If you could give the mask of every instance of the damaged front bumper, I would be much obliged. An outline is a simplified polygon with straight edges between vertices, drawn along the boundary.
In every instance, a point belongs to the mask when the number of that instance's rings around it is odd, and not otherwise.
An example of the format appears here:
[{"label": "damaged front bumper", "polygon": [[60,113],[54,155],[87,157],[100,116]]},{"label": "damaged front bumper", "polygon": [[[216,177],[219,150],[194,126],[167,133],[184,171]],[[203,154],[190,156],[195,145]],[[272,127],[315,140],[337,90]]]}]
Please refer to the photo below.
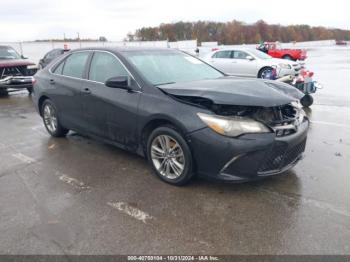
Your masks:
[{"label": "damaged front bumper", "polygon": [[297,132],[286,136],[278,137],[275,133],[253,134],[248,134],[235,138],[222,136],[216,133],[209,128],[205,128],[192,133],[189,138],[195,161],[196,161],[197,171],[199,175],[215,179],[231,182],[242,182],[260,179],[268,176],[277,175],[285,172],[291,168],[300,160],[305,149],[309,122],[306,118],[298,127]]},{"label": "damaged front bumper", "polygon": [[7,88],[16,89],[25,89],[32,88],[33,86],[34,80],[35,82],[34,77],[30,76],[9,76],[2,79],[0,79],[0,89],[9,89]]}]

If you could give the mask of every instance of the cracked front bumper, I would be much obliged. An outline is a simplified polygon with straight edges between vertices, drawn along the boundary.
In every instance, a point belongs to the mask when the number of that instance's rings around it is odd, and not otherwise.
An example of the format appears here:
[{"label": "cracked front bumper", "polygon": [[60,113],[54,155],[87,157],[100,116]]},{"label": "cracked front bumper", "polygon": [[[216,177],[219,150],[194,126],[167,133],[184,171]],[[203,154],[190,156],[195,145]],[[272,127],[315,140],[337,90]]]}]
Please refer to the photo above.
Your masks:
[{"label": "cracked front bumper", "polygon": [[300,160],[305,149],[309,123],[306,119],[298,128],[297,132],[293,134],[281,137],[276,137],[275,133],[255,134],[249,134],[234,138],[222,136],[207,128],[199,130],[191,134],[189,139],[198,174],[206,177],[231,182],[242,182],[260,179],[269,176],[281,174],[285,172],[291,168]]},{"label": "cracked front bumper", "polygon": [[0,89],[5,89],[9,88],[18,89],[32,88],[33,87],[34,79],[32,76],[17,76],[11,77],[12,76],[1,79],[0,80]]}]

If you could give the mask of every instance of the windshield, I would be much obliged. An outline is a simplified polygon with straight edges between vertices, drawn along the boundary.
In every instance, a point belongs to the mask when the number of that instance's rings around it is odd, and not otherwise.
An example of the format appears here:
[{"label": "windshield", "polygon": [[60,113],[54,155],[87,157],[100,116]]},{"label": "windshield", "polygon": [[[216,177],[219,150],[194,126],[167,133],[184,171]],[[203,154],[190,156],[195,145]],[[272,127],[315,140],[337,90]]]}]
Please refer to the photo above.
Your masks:
[{"label": "windshield", "polygon": [[253,49],[252,49],[248,51],[258,58],[263,59],[269,59],[273,58],[269,55],[261,51]]},{"label": "windshield", "polygon": [[155,85],[159,85],[172,83],[194,81],[199,80],[221,78],[223,74],[198,59],[179,51],[170,50],[162,51],[148,51],[127,51],[123,53],[126,57],[151,84]]},{"label": "windshield", "polygon": [[0,59],[21,59],[20,55],[12,48],[10,47],[1,47],[0,45]]}]

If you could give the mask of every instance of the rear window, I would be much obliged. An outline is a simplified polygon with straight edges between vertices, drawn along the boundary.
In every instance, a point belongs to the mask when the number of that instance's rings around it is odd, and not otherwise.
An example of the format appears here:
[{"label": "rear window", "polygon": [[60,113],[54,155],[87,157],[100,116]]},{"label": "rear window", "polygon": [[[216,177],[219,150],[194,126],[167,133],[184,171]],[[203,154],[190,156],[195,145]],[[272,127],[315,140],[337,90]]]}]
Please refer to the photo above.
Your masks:
[{"label": "rear window", "polygon": [[62,61],[54,70],[53,72],[56,74],[60,74],[61,76],[63,68],[64,64],[64,61]]},{"label": "rear window", "polygon": [[89,56],[89,52],[81,52],[77,53],[74,53],[67,58],[64,64],[63,70],[62,74],[66,76],[74,77],[78,78],[82,78],[85,68],[87,60]]},{"label": "rear window", "polygon": [[220,51],[216,52],[213,56],[213,58],[224,58],[228,59],[232,58],[232,51],[228,50],[223,50],[225,51]]}]

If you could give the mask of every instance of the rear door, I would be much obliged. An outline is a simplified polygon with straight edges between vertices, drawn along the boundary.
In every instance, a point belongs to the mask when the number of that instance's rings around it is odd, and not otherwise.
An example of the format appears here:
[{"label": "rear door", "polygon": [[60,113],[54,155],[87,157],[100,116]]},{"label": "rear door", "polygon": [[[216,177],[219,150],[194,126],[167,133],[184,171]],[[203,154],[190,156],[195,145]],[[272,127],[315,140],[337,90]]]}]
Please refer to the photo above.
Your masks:
[{"label": "rear door", "polygon": [[221,71],[225,73],[232,74],[234,74],[233,65],[236,62],[232,60],[232,56],[233,52],[230,50],[220,50],[222,51],[218,51],[212,55],[213,56],[209,59],[209,63]]},{"label": "rear door", "polygon": [[131,147],[136,146],[136,134],[137,118],[138,102],[140,97],[141,91],[135,80],[132,80],[132,87],[134,91],[130,91],[116,88],[112,88],[105,86],[105,82],[110,78],[120,76],[128,76],[132,77],[126,68],[118,58],[112,53],[104,51],[95,51],[90,63],[88,78],[82,90],[82,95],[81,99],[86,127],[91,133],[100,137]]},{"label": "rear door", "polygon": [[92,52],[85,51],[73,53],[66,58],[57,66],[53,70],[48,83],[52,88],[50,96],[58,109],[60,119],[63,125],[65,125],[71,129],[77,129],[81,130],[83,126],[82,120],[81,101],[80,99],[82,86],[87,81],[83,80],[85,75],[89,57]]}]

